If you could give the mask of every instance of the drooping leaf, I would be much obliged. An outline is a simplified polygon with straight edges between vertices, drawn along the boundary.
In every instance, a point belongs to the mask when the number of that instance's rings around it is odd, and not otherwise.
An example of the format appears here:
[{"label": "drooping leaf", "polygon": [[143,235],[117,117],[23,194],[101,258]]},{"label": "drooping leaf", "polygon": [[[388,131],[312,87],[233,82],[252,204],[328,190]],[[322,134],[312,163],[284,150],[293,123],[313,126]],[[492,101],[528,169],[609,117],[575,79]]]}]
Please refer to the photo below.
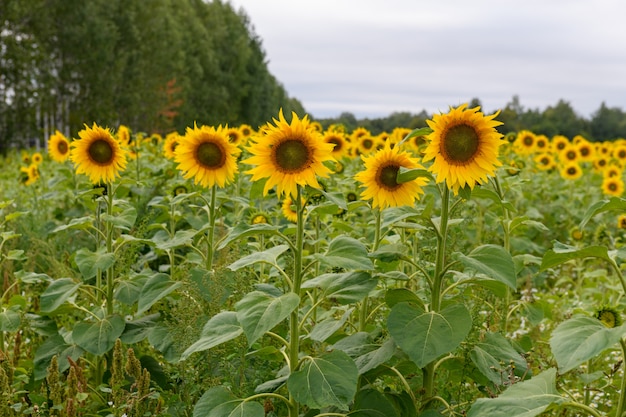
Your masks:
[{"label": "drooping leaf", "polygon": [[120,338],[123,343],[130,344],[137,343],[147,338],[150,332],[156,324],[156,323],[161,314],[156,313],[130,321],[127,320],[124,331]]},{"label": "drooping leaf", "polygon": [[557,362],[560,373],[564,373],[575,368],[584,362],[598,355],[605,350],[616,345],[626,332],[626,324],[615,328],[608,328],[599,320],[593,317],[581,316],[575,316],[559,325],[552,333],[550,340],[550,345],[554,356]]},{"label": "drooping leaf", "polygon": [[173,249],[179,247],[189,244],[193,241],[193,239],[198,233],[198,231],[194,229],[188,229],[184,230],[177,230],[173,237],[171,237],[165,232],[161,233],[156,233],[152,239],[155,245],[158,249],[165,250]]},{"label": "drooping leaf", "polygon": [[310,339],[319,342],[323,342],[344,326],[354,309],[355,308],[351,308],[344,312],[344,313],[340,319],[336,319],[332,317],[321,321],[315,324],[312,330],[309,334]]},{"label": "drooping leaf", "polygon": [[211,348],[231,340],[243,334],[243,330],[237,319],[237,313],[232,311],[225,311],[219,313],[211,318],[204,326],[200,339],[193,344],[182,353],[181,360],[185,360],[193,353],[203,351]]},{"label": "drooping leaf", "polygon": [[265,223],[250,225],[245,222],[240,222],[234,227],[230,231],[226,237],[217,245],[217,249],[220,250],[226,247],[233,241],[251,236],[265,234],[278,234],[278,227],[276,226]]},{"label": "drooping leaf", "polygon": [[466,337],[471,329],[472,321],[470,314],[466,307],[461,304],[453,304],[438,312],[426,312],[420,307],[403,301],[392,308],[388,318],[388,329],[395,342],[411,359],[418,367],[423,368],[430,362],[447,353],[457,348]]},{"label": "drooping leaf", "polygon": [[372,261],[368,256],[368,251],[364,244],[354,238],[344,235],[340,235],[331,241],[325,254],[314,254],[314,257],[324,265],[331,267],[336,267],[348,270],[373,270],[373,265]]},{"label": "drooping leaf", "polygon": [[578,227],[582,230],[586,225],[592,217],[599,214],[604,212],[616,210],[622,212],[626,212],[626,199],[616,197],[612,197],[608,200],[602,200],[595,203],[588,207]]},{"label": "drooping leaf", "polygon": [[246,402],[236,398],[226,387],[218,386],[210,389],[203,394],[194,407],[193,413],[193,417],[265,417],[264,409],[262,405],[255,401]]},{"label": "drooping leaf", "polygon": [[44,313],[49,313],[55,310],[73,295],[77,291],[81,284],[77,283],[71,278],[61,278],[51,282],[47,289],[40,295],[40,310]]},{"label": "drooping leaf", "polygon": [[541,262],[540,271],[544,271],[545,270],[575,259],[582,259],[590,257],[599,258],[610,262],[614,262],[609,256],[607,247],[601,246],[588,246],[583,248],[579,248],[563,244],[559,242],[555,242],[553,248],[547,251],[544,255]]},{"label": "drooping leaf", "polygon": [[332,273],[324,274],[306,281],[302,285],[302,289],[315,288],[319,288],[324,291],[325,297],[340,304],[349,304],[359,302],[369,294],[376,286],[378,280],[368,272],[359,271],[354,272],[338,273]]},{"label": "drooping leaf", "polygon": [[140,314],[148,310],[154,304],[174,291],[182,285],[182,283],[178,281],[174,281],[170,279],[169,275],[161,273],[156,273],[146,281],[142,288],[138,301],[137,314]]},{"label": "drooping leaf", "polygon": [[115,255],[112,253],[107,253],[105,247],[100,247],[94,252],[84,248],[79,249],[76,253],[74,258],[80,272],[85,280],[95,277],[98,270],[104,271],[115,263]]},{"label": "drooping leaf", "polygon": [[551,368],[526,381],[517,383],[513,385],[496,398],[480,398],[474,403],[468,413],[468,417],[482,417],[486,416],[493,417],[534,417],[539,415],[545,411],[551,404],[557,404],[565,400],[556,389],[556,369]]},{"label": "drooping leaf", "polygon": [[356,396],[352,408],[354,410],[346,415],[350,417],[401,417],[394,405],[384,394],[377,390],[372,388],[366,388],[358,392]]},{"label": "drooping leaf", "polygon": [[288,293],[276,298],[265,292],[254,291],[245,295],[235,306],[237,313],[237,319],[243,329],[250,346],[267,332],[285,319],[293,311],[299,306],[300,299],[295,293]]},{"label": "drooping leaf", "polygon": [[514,261],[509,252],[500,246],[488,244],[480,246],[471,251],[468,255],[458,254],[460,262],[468,268],[474,269],[492,279],[505,284],[514,290],[517,288],[516,279],[516,273]]},{"label": "drooping leaf", "polygon": [[331,406],[335,406],[343,410],[347,410],[356,393],[358,378],[358,371],[354,362],[346,353],[337,350],[315,358],[310,358],[296,371],[289,376],[287,383],[288,390],[297,401],[311,408],[321,408]]},{"label": "drooping leaf", "polygon": [[133,206],[126,206],[121,212],[111,215],[105,214],[107,213],[102,214],[102,220],[109,222],[119,229],[127,231],[131,229],[135,223],[137,216],[137,209]]},{"label": "drooping leaf", "polygon": [[482,341],[476,344],[474,348],[470,353],[470,358],[480,372],[495,384],[500,385],[508,381],[508,369],[501,369],[507,367],[512,362],[515,366],[515,375],[521,376],[527,373],[528,369],[528,365],[526,361],[511,345],[505,337],[497,333],[487,333]]},{"label": "drooping leaf", "polygon": [[434,177],[428,170],[424,169],[419,169],[415,168],[409,169],[401,166],[397,173],[396,182],[399,184],[405,183],[416,179],[421,177],[426,178],[431,181],[434,181]]},{"label": "drooping leaf", "polygon": [[96,355],[102,355],[112,349],[115,343],[116,339],[120,337],[124,330],[125,326],[124,319],[118,315],[113,315],[91,323],[85,322],[77,323],[74,327],[72,333],[72,338],[77,345],[86,351]]},{"label": "drooping leaf", "polygon": [[289,249],[289,245],[278,245],[268,249],[264,251],[258,252],[254,252],[249,255],[243,257],[234,262],[227,267],[233,271],[236,271],[242,268],[252,265],[256,263],[262,262],[270,264],[276,264],[279,256]]}]

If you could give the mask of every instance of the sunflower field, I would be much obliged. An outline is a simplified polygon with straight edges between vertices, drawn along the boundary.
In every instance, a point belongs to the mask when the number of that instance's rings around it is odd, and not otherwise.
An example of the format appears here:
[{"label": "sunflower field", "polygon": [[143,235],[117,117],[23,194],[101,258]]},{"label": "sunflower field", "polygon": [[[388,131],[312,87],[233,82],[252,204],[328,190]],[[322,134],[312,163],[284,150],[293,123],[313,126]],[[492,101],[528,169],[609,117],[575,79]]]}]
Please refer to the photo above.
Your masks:
[{"label": "sunflower field", "polygon": [[498,116],[464,105],[434,116],[418,129],[401,127],[375,136],[363,127],[348,131],[340,124],[325,128],[307,116],[280,112],[262,127],[189,125],[184,133],[152,134],[118,126],[86,125],[70,139],[58,131],[49,137],[46,150],[13,150],[4,157],[0,183],[0,417],[20,416],[367,417],[428,417],[626,416],[626,324],[621,323],[626,291],[625,261],[626,202],[623,198],[626,139],[593,143],[583,137],[545,136],[524,130],[502,136]]}]

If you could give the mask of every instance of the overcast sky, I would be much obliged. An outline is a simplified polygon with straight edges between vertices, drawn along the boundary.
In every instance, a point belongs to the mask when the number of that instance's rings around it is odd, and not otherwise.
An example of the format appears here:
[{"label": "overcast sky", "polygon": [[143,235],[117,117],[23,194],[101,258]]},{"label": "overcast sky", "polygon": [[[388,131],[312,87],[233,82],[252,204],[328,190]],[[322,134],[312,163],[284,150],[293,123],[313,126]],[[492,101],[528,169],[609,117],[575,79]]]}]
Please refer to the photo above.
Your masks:
[{"label": "overcast sky", "polygon": [[300,100],[309,114],[317,118],[334,117],[347,110],[359,117],[384,117],[395,111],[436,113],[478,97],[487,113],[503,107],[517,94],[523,107],[542,110],[562,99],[569,102],[580,116],[588,117],[600,107],[601,103],[626,110],[626,1],[619,0],[229,0],[236,10],[242,8],[249,17],[256,33],[262,40],[272,74],[283,84],[289,95]]}]

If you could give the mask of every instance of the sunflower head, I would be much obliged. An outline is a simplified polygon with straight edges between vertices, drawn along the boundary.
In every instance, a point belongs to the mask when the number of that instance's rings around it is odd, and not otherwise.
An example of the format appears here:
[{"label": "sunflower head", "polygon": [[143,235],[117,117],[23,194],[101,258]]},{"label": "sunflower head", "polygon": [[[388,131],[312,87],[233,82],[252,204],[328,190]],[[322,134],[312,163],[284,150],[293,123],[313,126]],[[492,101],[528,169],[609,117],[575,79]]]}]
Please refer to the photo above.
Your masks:
[{"label": "sunflower head", "polygon": [[251,214],[249,218],[249,222],[251,225],[262,224],[269,224],[270,222],[270,217],[268,213],[260,211]]},{"label": "sunflower head", "polygon": [[487,181],[488,176],[493,176],[497,167],[502,165],[498,159],[500,146],[504,143],[502,136],[495,128],[503,123],[494,120],[498,112],[490,116],[485,116],[478,107],[467,109],[467,103],[455,108],[451,108],[447,114],[437,115],[426,122],[433,131],[427,137],[429,142],[424,152],[424,161],[434,160],[429,169],[436,177],[437,182],[446,182],[447,187],[457,194],[459,189],[468,186],[473,189],[476,184],[481,184]]},{"label": "sunflower head", "polygon": [[194,128],[187,128],[186,134],[175,148],[175,160],[178,164],[177,168],[183,173],[185,179],[194,178],[195,183],[200,184],[204,187],[212,187],[216,185],[222,187],[233,181],[238,170],[237,159],[241,151],[236,145],[230,142],[224,128],[220,126],[216,127],[194,125]]},{"label": "sunflower head", "polygon": [[179,195],[188,193],[188,190],[186,186],[184,185],[178,185],[174,187],[172,191],[173,196],[175,197]]},{"label": "sunflower head", "polygon": [[86,174],[94,184],[99,184],[103,182],[112,182],[125,168],[127,163],[126,154],[120,144],[113,136],[108,128],[103,128],[94,123],[91,128],[86,125],[84,129],[79,132],[80,139],[74,140],[71,144],[70,158],[75,165],[77,174]]},{"label": "sunflower head", "polygon": [[610,328],[614,328],[620,326],[622,322],[621,316],[617,310],[611,307],[601,307],[596,313],[596,318],[602,322],[606,327]]},{"label": "sunflower head", "polygon": [[[282,213],[287,220],[293,223],[297,223],[298,215],[295,203],[291,196],[286,196],[283,200],[281,207]],[[304,206],[306,203],[303,198],[300,203]]]},{"label": "sunflower head", "polygon": [[617,223],[618,228],[622,229],[626,229],[626,215],[624,214],[622,214],[618,216]]},{"label": "sunflower head", "polygon": [[48,151],[50,156],[54,161],[62,163],[68,159],[70,154],[70,145],[69,141],[62,133],[57,130],[53,135],[51,135],[48,141]]},{"label": "sunflower head", "polygon": [[583,239],[584,235],[583,231],[580,228],[576,226],[571,229],[570,228],[569,234],[572,240],[579,241]]},{"label": "sunflower head", "polygon": [[605,177],[602,183],[602,190],[604,194],[612,196],[619,197],[623,194],[625,186],[623,181],[620,177],[614,176],[612,177]]},{"label": "sunflower head", "polygon": [[118,128],[116,135],[117,140],[124,146],[126,146],[130,145],[131,141],[131,132],[129,128],[125,125],[120,125]]},{"label": "sunflower head", "polygon": [[577,162],[571,162],[566,164],[561,168],[560,173],[561,177],[568,180],[574,180],[578,179],[582,176],[583,172],[580,166]]},{"label": "sunflower head", "polygon": [[163,153],[166,158],[171,160],[175,160],[175,151],[182,137],[176,132],[172,132],[167,134],[163,145]]},{"label": "sunflower head", "polygon": [[297,187],[309,185],[314,188],[321,188],[317,177],[327,178],[332,171],[323,163],[334,160],[332,153],[334,145],[323,140],[321,134],[313,128],[306,115],[301,120],[294,112],[290,123],[286,121],[281,108],[278,119],[274,119],[274,124],[267,127],[262,135],[251,138],[252,144],[247,148],[252,156],[242,162],[255,167],[245,172],[252,175],[253,182],[267,177],[264,189],[264,195],[275,186],[279,197],[286,195],[296,198],[297,192]]},{"label": "sunflower head", "polygon": [[43,157],[41,153],[39,152],[35,152],[32,156],[32,164],[38,165],[42,163],[43,161]]},{"label": "sunflower head", "polygon": [[348,143],[343,132],[337,131],[333,131],[327,130],[323,137],[324,141],[333,145],[332,155],[335,159],[339,160],[347,153]]},{"label": "sunflower head", "polygon": [[420,177],[404,182],[398,182],[398,174],[401,168],[412,169],[424,169],[408,152],[402,151],[397,147],[392,148],[388,142],[384,148],[371,155],[362,157],[366,169],[355,175],[355,179],[363,184],[365,189],[360,195],[366,200],[372,200],[372,207],[383,209],[387,207],[412,206],[423,192],[422,187],[427,183],[427,179]]}]

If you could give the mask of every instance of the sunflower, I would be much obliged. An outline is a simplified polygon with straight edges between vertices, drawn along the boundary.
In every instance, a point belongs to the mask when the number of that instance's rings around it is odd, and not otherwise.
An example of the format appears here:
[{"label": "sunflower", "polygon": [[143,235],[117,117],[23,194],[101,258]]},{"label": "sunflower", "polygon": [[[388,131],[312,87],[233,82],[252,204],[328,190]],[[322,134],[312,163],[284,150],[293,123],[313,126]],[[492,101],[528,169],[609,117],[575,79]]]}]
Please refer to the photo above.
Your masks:
[{"label": "sunflower", "polygon": [[348,146],[344,133],[339,131],[335,131],[327,130],[324,134],[323,138],[324,142],[332,144],[333,146],[332,156],[337,160],[339,160],[346,154]]},{"label": "sunflower", "polygon": [[357,138],[355,144],[356,142],[356,148],[360,154],[368,155],[376,149],[377,140],[370,135],[362,135]]},{"label": "sunflower", "polygon": [[117,140],[124,146],[129,146],[131,142],[131,134],[130,129],[126,126],[121,124],[118,128],[116,135]]},{"label": "sunflower", "polygon": [[572,180],[579,179],[582,175],[582,170],[577,162],[571,162],[566,164],[561,168],[560,173],[561,177],[565,179]]},{"label": "sunflower", "polygon": [[623,167],[626,166],[626,144],[621,144],[615,146],[612,151],[612,157],[617,161],[619,165]]},{"label": "sunflower", "polygon": [[252,181],[268,178],[264,187],[264,195],[276,185],[279,198],[285,195],[295,197],[297,193],[297,186],[309,185],[315,188],[321,188],[316,176],[328,177],[332,170],[324,165],[324,161],[333,161],[332,152],[334,145],[323,141],[321,134],[311,127],[308,116],[299,119],[295,112],[292,113],[291,123],[286,122],[281,108],[278,120],[274,118],[274,125],[269,125],[265,134],[251,139],[253,143],[247,149],[253,155],[242,162],[256,166],[245,173],[252,174]]},{"label": "sunflower", "polygon": [[29,186],[35,183],[40,177],[39,171],[36,164],[33,163],[27,167],[20,167],[20,173],[19,182],[24,185]]},{"label": "sunflower", "polygon": [[[281,208],[282,212],[286,219],[293,223],[297,223],[297,213],[295,205],[293,198],[288,194],[284,199],[282,203]],[[302,198],[302,204],[305,205],[305,200]]]},{"label": "sunflower", "polygon": [[616,177],[621,178],[623,173],[623,169],[620,167],[613,165],[609,165],[605,167],[606,168],[602,171],[604,179],[605,178],[609,178]]},{"label": "sunflower", "polygon": [[552,139],[552,147],[554,151],[559,152],[563,150],[566,146],[570,144],[569,140],[566,136],[560,135],[554,135]]},{"label": "sunflower", "polygon": [[253,135],[254,131],[250,125],[246,124],[243,124],[239,126],[239,131],[242,136],[242,142],[246,142],[248,138]]},{"label": "sunflower", "polygon": [[229,127],[231,128],[226,127],[225,129],[226,131],[226,135],[230,143],[236,146],[238,146],[242,144],[243,136],[241,133],[239,128],[235,127]]},{"label": "sunflower", "polygon": [[548,171],[556,167],[556,163],[552,154],[547,152],[544,152],[537,155],[534,160],[538,168],[543,171]]},{"label": "sunflower", "polygon": [[602,190],[604,194],[612,196],[619,197],[623,194],[624,190],[624,184],[623,180],[619,177],[613,177],[604,178],[602,184]]},{"label": "sunflower", "polygon": [[116,176],[127,166],[126,153],[119,143],[113,136],[108,128],[103,128],[94,123],[92,129],[85,124],[85,128],[78,133],[80,138],[71,143],[70,159],[75,164],[77,173],[88,175],[92,183],[96,184],[110,182],[114,181]]},{"label": "sunflower", "polygon": [[518,132],[517,136],[513,144],[518,153],[524,155],[533,153],[537,136],[532,132],[527,130],[523,130]]},{"label": "sunflower", "polygon": [[476,184],[487,181],[487,176],[494,175],[496,168],[502,165],[498,158],[499,146],[504,143],[502,135],[494,128],[502,123],[494,119],[499,113],[488,116],[479,111],[480,107],[466,110],[467,104],[463,104],[455,109],[451,107],[449,113],[442,115],[434,115],[432,120],[426,122],[433,131],[427,137],[429,142],[424,152],[424,161],[435,160],[428,170],[435,174],[437,183],[445,181],[449,189],[457,193],[459,188],[467,186],[473,189]]},{"label": "sunflower", "polygon": [[21,158],[23,163],[28,164],[32,163],[31,162],[31,156],[28,152],[24,151],[22,151]]},{"label": "sunflower", "polygon": [[614,328],[619,326],[623,323],[620,314],[616,309],[609,307],[603,307],[596,312],[596,318],[603,323],[606,327],[610,328]]},{"label": "sunflower", "polygon": [[565,164],[576,163],[580,160],[580,156],[578,148],[576,144],[570,143],[562,149],[559,153],[559,159]]},{"label": "sunflower", "polygon": [[165,157],[169,159],[174,160],[175,156],[175,151],[182,138],[177,132],[172,132],[167,134],[164,142],[163,149],[163,153]]},{"label": "sunflower", "polygon": [[43,161],[43,157],[41,153],[39,152],[35,152],[32,156],[32,164],[38,165],[42,163]]},{"label": "sunflower", "polygon": [[625,214],[621,214],[618,218],[618,228],[622,229],[626,229],[626,216]]},{"label": "sunflower", "polygon": [[50,156],[54,161],[62,163],[67,160],[70,154],[70,144],[67,138],[60,132],[57,129],[54,134],[49,137],[48,144],[48,151]]},{"label": "sunflower", "polygon": [[[267,213],[259,211],[260,212],[254,212],[250,217],[249,223],[252,225],[259,224],[269,224],[270,222],[270,217]],[[296,219],[297,221],[297,216]]]},{"label": "sunflower", "polygon": [[575,144],[578,150],[578,153],[581,161],[589,162],[595,160],[595,147],[587,140],[583,139]]},{"label": "sunflower", "polygon": [[596,155],[596,157],[593,161],[593,167],[596,172],[603,172],[608,167],[609,163],[609,161],[607,157],[602,155]]},{"label": "sunflower", "polygon": [[403,183],[397,183],[397,175],[400,168],[415,169],[423,169],[416,159],[411,157],[408,152],[400,151],[398,147],[391,148],[388,142],[384,148],[369,156],[361,156],[366,168],[355,175],[355,179],[363,184],[365,190],[361,193],[361,197],[366,200],[372,200],[372,207],[382,209],[387,207],[412,206],[423,192],[422,187],[428,182],[423,176]]},{"label": "sunflower", "polygon": [[225,129],[220,126],[216,128],[204,125],[200,127],[194,124],[194,128],[188,127],[185,135],[180,141],[175,150],[175,160],[178,164],[177,168],[183,172],[183,177],[188,179],[193,177],[196,184],[200,183],[204,187],[212,187],[216,185],[223,187],[234,180],[235,173],[238,171],[237,158],[242,151],[235,144],[230,143]]},{"label": "sunflower", "polygon": [[534,146],[534,152],[541,153],[549,151],[550,147],[550,143],[548,139],[545,135],[537,135],[536,138]]},{"label": "sunflower", "polygon": [[372,136],[370,131],[366,128],[362,127],[357,127],[357,128],[353,130],[350,136],[351,140],[355,141],[353,142],[358,142],[359,139],[365,136]]}]

